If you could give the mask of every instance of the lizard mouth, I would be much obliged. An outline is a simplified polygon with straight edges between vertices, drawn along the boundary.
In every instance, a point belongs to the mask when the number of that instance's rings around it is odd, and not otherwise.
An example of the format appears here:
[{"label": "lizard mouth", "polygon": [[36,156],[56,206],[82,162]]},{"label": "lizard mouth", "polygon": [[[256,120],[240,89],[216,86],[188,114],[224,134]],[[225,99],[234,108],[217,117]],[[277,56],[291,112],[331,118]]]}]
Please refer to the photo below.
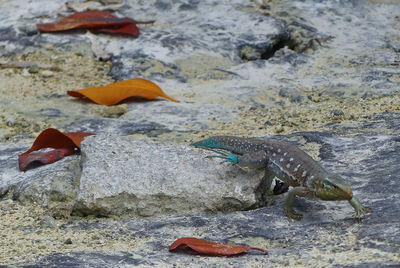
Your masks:
[{"label": "lizard mouth", "polygon": [[350,187],[347,192],[346,190],[347,196],[347,198],[345,199],[350,200],[354,197],[353,196],[352,191]]}]

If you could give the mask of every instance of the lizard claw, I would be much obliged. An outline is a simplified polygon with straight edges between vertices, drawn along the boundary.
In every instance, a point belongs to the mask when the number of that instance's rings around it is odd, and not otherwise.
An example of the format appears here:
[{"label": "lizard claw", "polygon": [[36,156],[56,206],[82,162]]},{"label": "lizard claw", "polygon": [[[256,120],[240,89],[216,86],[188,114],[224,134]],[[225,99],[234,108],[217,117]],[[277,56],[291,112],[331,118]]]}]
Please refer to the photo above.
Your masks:
[{"label": "lizard claw", "polygon": [[363,206],[359,200],[355,197],[353,195],[353,197],[349,202],[353,207],[355,210],[354,219],[359,220],[367,213],[371,213],[372,211],[373,210],[368,207]]},{"label": "lizard claw", "polygon": [[303,215],[299,213],[297,213],[292,209],[285,208],[285,214],[290,218],[294,220],[298,220],[297,221],[302,219]]}]

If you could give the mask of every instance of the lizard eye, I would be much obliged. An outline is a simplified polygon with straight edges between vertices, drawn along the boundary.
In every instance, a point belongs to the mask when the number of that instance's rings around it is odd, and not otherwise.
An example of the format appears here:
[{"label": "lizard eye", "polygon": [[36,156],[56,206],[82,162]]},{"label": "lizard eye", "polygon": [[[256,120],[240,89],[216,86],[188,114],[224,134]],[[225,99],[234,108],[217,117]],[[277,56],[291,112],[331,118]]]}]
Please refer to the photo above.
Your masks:
[{"label": "lizard eye", "polygon": [[331,186],[327,184],[323,184],[324,190],[328,190],[327,191],[331,190]]}]

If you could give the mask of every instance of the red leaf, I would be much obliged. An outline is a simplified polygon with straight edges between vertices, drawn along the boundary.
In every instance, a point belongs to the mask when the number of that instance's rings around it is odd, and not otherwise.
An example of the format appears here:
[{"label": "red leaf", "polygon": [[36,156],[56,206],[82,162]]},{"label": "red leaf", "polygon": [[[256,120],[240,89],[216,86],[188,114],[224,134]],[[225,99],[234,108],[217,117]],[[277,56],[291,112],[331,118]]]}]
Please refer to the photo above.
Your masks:
[{"label": "red leaf", "polygon": [[[19,166],[21,171],[25,170],[28,165],[32,162],[37,161],[47,164],[55,162],[61,159],[65,156],[69,155],[73,153],[74,148],[80,149],[80,144],[85,136],[95,135],[94,133],[78,132],[64,133],[57,130],[58,129],[50,128],[43,131],[36,139],[30,149],[20,155],[19,156]],[[46,153],[28,155],[32,152],[39,150],[44,148],[49,148],[60,149],[62,150],[57,150]]]},{"label": "red leaf", "polygon": [[33,151],[36,151],[45,148],[54,148],[56,149],[68,147],[75,147],[80,149],[80,144],[84,137],[92,135],[96,135],[94,133],[78,132],[65,133],[61,132],[53,128],[49,128],[45,130],[37,137],[32,146],[29,150],[22,154],[27,154]]},{"label": "red leaf", "polygon": [[226,256],[239,254],[244,252],[250,249],[261,251],[268,255],[266,250],[259,248],[247,246],[239,245],[231,245],[212,242],[206,241],[201,239],[190,237],[184,237],[178,239],[170,246],[169,251],[172,251],[178,248],[181,248],[186,246],[200,253],[211,255],[219,255]]},{"label": "red leaf", "polygon": [[134,37],[139,37],[139,31],[134,20],[128,17],[123,18],[119,18],[108,12],[102,11],[93,10],[89,11],[77,12],[72,15],[62,19],[58,22],[42,24],[37,24],[37,28],[42,31],[47,32],[62,31],[74,29],[80,29],[82,28],[89,29],[94,32],[103,32],[117,34],[123,34],[130,35]]},{"label": "red leaf", "polygon": [[73,147],[67,147],[65,148],[57,149],[47,152],[41,153],[23,154],[19,155],[18,162],[19,164],[19,168],[21,171],[25,171],[29,165],[35,162],[38,162],[42,164],[48,164],[53,163],[64,158],[64,157],[75,153],[75,148]]},{"label": "red leaf", "polygon": [[138,37],[140,33],[139,28],[133,23],[129,24],[123,25],[117,28],[110,28],[112,27],[106,28],[95,28],[89,30],[93,33],[102,33],[119,34],[134,35],[132,36]]}]

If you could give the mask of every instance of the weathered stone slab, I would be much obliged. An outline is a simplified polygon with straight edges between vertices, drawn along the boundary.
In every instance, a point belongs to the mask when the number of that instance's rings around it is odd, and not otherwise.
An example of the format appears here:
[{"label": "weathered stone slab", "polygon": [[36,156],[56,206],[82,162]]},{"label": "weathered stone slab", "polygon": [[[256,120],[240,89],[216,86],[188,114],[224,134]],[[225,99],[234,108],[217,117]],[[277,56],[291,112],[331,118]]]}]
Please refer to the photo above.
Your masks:
[{"label": "weathered stone slab", "polygon": [[[115,14],[140,20],[155,19],[154,25],[139,25],[142,34],[137,40],[105,35],[92,35],[84,30],[53,34],[38,33],[34,24],[58,20],[60,15],[71,15],[66,9],[65,1],[35,0],[0,1],[0,54],[6,62],[30,60],[59,65],[64,70],[46,78],[29,70],[1,69],[0,128],[1,141],[8,142],[32,139],[31,134],[48,125],[79,131],[83,129],[125,135],[140,133],[150,136],[169,131],[176,131],[158,138],[185,141],[204,134],[237,134],[241,136],[261,136],[273,133],[290,133],[322,127],[331,133],[308,132],[281,137],[306,146],[308,152],[315,153],[315,147],[320,148],[313,156],[327,168],[340,174],[350,182],[356,195],[374,210],[362,222],[354,222],[352,216],[354,212],[347,202],[326,202],[297,198],[296,209],[305,215],[301,222],[291,222],[283,213],[284,200],[280,199],[272,206],[256,210],[204,215],[181,215],[121,220],[76,218],[59,226],[60,221],[44,231],[37,224],[37,217],[8,205],[0,207],[3,221],[1,226],[3,258],[0,263],[18,262],[41,255],[40,259],[17,265],[46,266],[63,266],[118,267],[122,265],[167,266],[289,267],[293,266],[312,267],[399,267],[399,223],[399,116],[398,112],[399,66],[399,21],[400,7],[397,1],[322,1],[318,0],[290,1],[214,1],[178,0],[173,2],[161,0],[145,1],[128,0]],[[90,63],[93,54],[98,58],[110,58],[112,63],[110,75],[117,80],[138,76],[150,79],[181,103],[170,103],[163,100],[149,104],[128,100],[126,111],[120,118],[109,120],[98,106],[83,100],[72,100],[65,91],[112,82],[106,79],[107,65]],[[78,156],[32,170],[24,175],[17,172],[16,155],[29,147],[27,142],[22,145],[1,145],[0,179],[1,194],[20,188],[18,200],[48,200],[51,178],[61,181],[64,176],[54,172],[60,167],[63,171],[67,182],[72,182],[69,160],[79,162]],[[170,253],[166,250],[172,241],[180,236],[194,236],[222,242],[243,243],[270,249],[270,256],[247,255],[236,258],[216,258]],[[225,165],[216,165],[209,173],[217,172],[222,180],[242,171]],[[336,108],[344,112],[343,118],[332,118],[330,112]],[[57,237],[39,248],[37,241],[46,239]],[[78,242],[71,233],[88,239],[82,243]],[[316,38],[336,37],[320,44]],[[66,234],[72,236],[71,244],[64,244]],[[201,158],[209,166],[218,161]],[[29,56],[43,49],[46,53],[34,57]],[[246,180],[255,180],[255,176],[246,172]],[[16,221],[5,226],[8,217]],[[280,89],[295,89],[287,94]],[[120,200],[121,207],[127,203]]]},{"label": "weathered stone slab", "polygon": [[[55,264],[76,265],[84,261],[94,268],[100,263],[113,267],[124,265],[165,266],[179,265],[186,266],[190,265],[228,267],[258,267],[262,266],[285,267],[291,266],[342,267],[398,267],[399,263],[400,242],[399,238],[400,192],[398,161],[400,161],[400,139],[396,136],[368,136],[340,137],[328,133],[312,132],[305,132],[283,137],[300,145],[318,145],[322,165],[338,173],[349,181],[356,195],[374,211],[359,222],[352,218],[354,210],[346,201],[334,202],[298,198],[295,203],[296,210],[304,214],[302,221],[293,221],[287,218],[283,212],[284,198],[280,198],[271,206],[249,211],[241,211],[212,214],[190,215],[177,215],[146,218],[138,217],[125,220],[89,221],[73,221],[60,226],[60,230],[95,231],[105,241],[111,237],[115,238],[128,236],[135,240],[134,246],[127,250],[112,253],[103,251],[84,251],[50,254],[30,263],[42,266]],[[214,241],[230,243],[241,243],[266,248],[269,252],[268,256],[258,254],[254,252],[237,258],[213,258],[189,254],[168,252],[169,245],[176,239],[184,236],[194,236]],[[198,168],[198,172],[204,169],[201,162],[211,166],[219,166],[213,162],[198,157],[205,154],[198,152],[194,152],[186,147],[180,147],[176,152],[184,152],[195,159],[190,159]],[[223,165],[221,170],[210,170],[210,177],[217,172],[223,178],[236,180],[230,174],[240,172]],[[141,161],[138,156],[129,156],[138,163],[147,160],[146,153]],[[93,144],[104,140],[100,137],[87,139]],[[126,148],[126,143],[122,142],[119,147],[134,152],[136,148]],[[113,170],[105,162],[105,170]],[[85,151],[91,150],[85,141]],[[166,168],[165,179],[171,171]],[[160,152],[166,146],[160,146]],[[152,185],[155,189],[161,185]],[[110,147],[111,152],[117,148]],[[110,190],[113,184],[108,184]],[[106,182],[99,182],[100,186]],[[104,147],[111,146],[105,143]],[[248,179],[255,180],[254,176]],[[171,161],[176,161],[174,156]]]},{"label": "weathered stone slab", "polygon": [[7,145],[9,146],[1,146],[0,153],[0,198],[10,192],[12,193],[11,197],[25,204],[34,203],[43,206],[47,206],[52,202],[63,202],[72,201],[75,199],[78,188],[80,170],[79,163],[80,155],[72,155],[52,164],[29,169],[24,172],[19,170],[18,165],[18,155],[29,149],[27,147]]},{"label": "weathered stone slab", "polygon": [[83,214],[117,215],[124,216],[153,216],[165,214],[179,214],[222,211],[243,210],[261,205],[261,195],[256,194],[263,175],[261,171],[253,171],[247,172],[236,167],[228,167],[220,164],[222,160],[206,159],[204,158],[211,153],[185,145],[175,146],[144,140],[139,140],[109,135],[97,135],[84,140],[81,146],[82,154],[81,164],[82,170],[75,212]]}]

